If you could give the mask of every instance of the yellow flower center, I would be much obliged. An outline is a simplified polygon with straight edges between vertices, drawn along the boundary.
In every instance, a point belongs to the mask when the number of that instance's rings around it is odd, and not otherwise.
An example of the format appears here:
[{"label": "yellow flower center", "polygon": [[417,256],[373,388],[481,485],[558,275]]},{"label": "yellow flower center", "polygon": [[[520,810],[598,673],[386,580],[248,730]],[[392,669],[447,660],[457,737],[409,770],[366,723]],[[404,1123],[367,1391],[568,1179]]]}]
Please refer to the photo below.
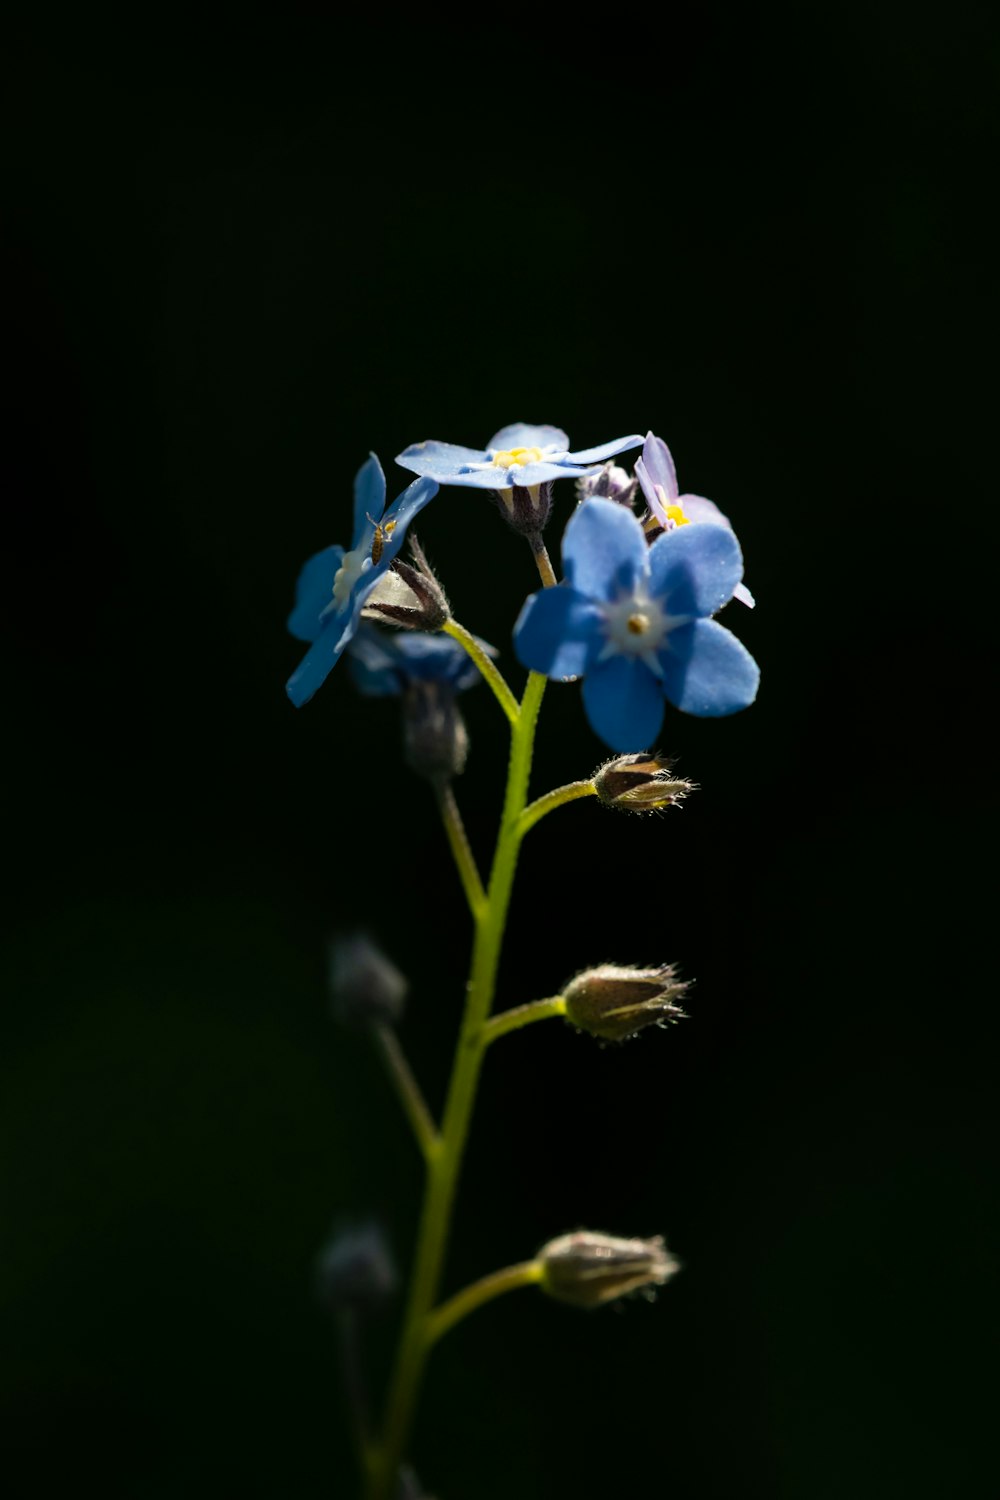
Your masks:
[{"label": "yellow flower center", "polygon": [[627,628],[630,633],[634,635],[642,635],[649,629],[650,623],[649,616],[639,611],[629,615],[627,622]]},{"label": "yellow flower center", "polygon": [[670,505],[665,508],[666,515],[668,519],[673,521],[677,526],[690,524],[690,520],[685,514],[681,505]]},{"label": "yellow flower center", "polygon": [[523,466],[542,461],[542,454],[539,447],[523,447],[510,450],[498,450],[493,454],[492,461],[494,466],[506,469],[517,466]]}]

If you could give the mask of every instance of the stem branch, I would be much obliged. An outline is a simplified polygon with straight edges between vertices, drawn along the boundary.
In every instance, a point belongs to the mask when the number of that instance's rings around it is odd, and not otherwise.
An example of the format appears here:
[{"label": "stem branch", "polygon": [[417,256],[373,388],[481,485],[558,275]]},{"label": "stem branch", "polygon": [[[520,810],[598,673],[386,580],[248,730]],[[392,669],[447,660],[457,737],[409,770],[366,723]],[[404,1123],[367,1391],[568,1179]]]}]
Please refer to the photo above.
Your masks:
[{"label": "stem branch", "polygon": [[540,1282],[544,1269],[538,1259],[514,1265],[486,1276],[465,1288],[432,1311],[426,1323],[425,1340],[428,1349],[454,1326],[472,1312],[502,1294]]},{"label": "stem branch", "polygon": [[546,794],[530,804],[521,815],[520,830],[522,836],[551,811],[569,802],[585,797],[596,795],[596,786],[591,778],[567,784]]},{"label": "stem branch", "polygon": [[538,1021],[565,1016],[567,1008],[565,999],[561,994],[553,997],[537,1000],[500,1013],[486,1022],[483,1033],[483,1045],[488,1046],[501,1037],[513,1031]]},{"label": "stem branch", "polygon": [[394,1030],[389,1024],[381,1023],[374,1028],[374,1036],[397,1094],[425,1160],[430,1163],[440,1150],[441,1139],[420,1088],[407,1060]]},{"label": "stem branch", "polygon": [[451,785],[447,784],[438,791],[438,802],[446,833],[469,907],[475,920],[486,904],[486,896],[475,860],[469,845],[462,818]]},{"label": "stem branch", "polygon": [[520,709],[518,702],[503,676],[472,634],[453,619],[449,619],[442,628],[443,632],[449,635],[465,649],[492,690],[511,724],[516,725]]}]

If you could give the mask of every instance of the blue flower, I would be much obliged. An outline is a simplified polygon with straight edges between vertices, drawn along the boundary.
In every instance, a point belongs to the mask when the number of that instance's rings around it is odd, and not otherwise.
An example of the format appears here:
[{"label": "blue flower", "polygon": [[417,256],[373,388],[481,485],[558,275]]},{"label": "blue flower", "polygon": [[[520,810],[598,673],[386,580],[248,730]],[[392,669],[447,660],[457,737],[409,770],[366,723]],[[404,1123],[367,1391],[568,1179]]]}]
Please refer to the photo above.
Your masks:
[{"label": "blue flower", "polygon": [[[368,696],[399,696],[414,682],[438,682],[456,691],[466,690],[482,680],[480,672],[465,650],[449,636],[416,632],[386,633],[363,621],[347,651],[352,678],[359,691]],[[497,656],[495,648],[480,640],[479,645],[491,656]]]},{"label": "blue flower", "polygon": [[[635,461],[634,470],[652,514],[660,526],[667,530],[691,523],[715,524],[733,530],[730,519],[709,499],[692,494],[680,494],[674,462],[665,441],[648,432],[641,457]],[[752,609],[755,604],[754,596],[742,581],[737,585],[733,597]]]},{"label": "blue flower", "polygon": [[492,437],[483,451],[432,440],[412,445],[396,457],[396,462],[415,473],[435,480],[439,483],[498,490],[515,487],[526,488],[561,478],[579,477],[593,471],[593,466],[627,449],[639,446],[643,440],[639,435],[627,436],[587,449],[570,452],[568,436],[559,428],[518,423],[503,428]]},{"label": "blue flower", "polygon": [[437,492],[438,485],[425,477],[412,482],[383,515],[386,492],[385,476],[374,453],[359,470],[354,481],[354,526],[351,550],[332,545],[311,557],[304,565],[297,580],[295,605],[286,623],[293,636],[312,645],[287,683],[287,693],[297,708],[308,701],[325,680],[356,631],[363,608],[401,548],[408,524]]},{"label": "blue flower", "polygon": [[649,546],[637,517],[614,501],[592,498],[577,508],[565,530],[562,551],[566,581],[528,598],[515,628],[515,649],[523,665],[563,681],[584,676],[583,695],[587,717],[598,736],[619,753],[644,749],[655,741],[663,720],[664,697],[684,712],[709,717],[728,715],[748,706],[756,696],[760,669],[734,635],[709,617],[730,600],[742,574],[742,556],[733,532],[716,524],[692,524],[664,532]]}]

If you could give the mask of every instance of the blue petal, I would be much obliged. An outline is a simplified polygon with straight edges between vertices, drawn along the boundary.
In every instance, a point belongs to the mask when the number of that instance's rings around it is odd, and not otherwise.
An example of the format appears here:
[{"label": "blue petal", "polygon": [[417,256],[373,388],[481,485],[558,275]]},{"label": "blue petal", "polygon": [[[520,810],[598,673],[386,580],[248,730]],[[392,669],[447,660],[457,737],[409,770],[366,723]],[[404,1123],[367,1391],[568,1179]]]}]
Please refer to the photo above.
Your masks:
[{"label": "blue petal", "polygon": [[613,749],[619,752],[647,750],[658,737],[664,714],[664,697],[658,680],[644,663],[636,657],[615,656],[591,672],[584,681],[582,692],[585,709],[592,728]]},{"label": "blue petal", "polygon": [[370,515],[376,523],[380,520],[385,505],[386,482],[379,460],[375,454],[371,453],[368,460],[359,469],[354,481],[353,537],[352,548],[358,546],[367,524],[366,517]]},{"label": "blue petal", "polygon": [[395,460],[399,465],[419,475],[430,477],[441,483],[452,483],[464,472],[468,465],[479,463],[491,463],[487,452],[433,440],[429,440],[406,448]]},{"label": "blue petal", "polygon": [[297,580],[294,607],[287,620],[287,629],[298,639],[309,642],[315,641],[321,632],[320,613],[331,603],[334,578],[344,556],[344,549],[335,545],[324,549],[310,557],[303,566]]},{"label": "blue petal", "polygon": [[601,462],[623,451],[641,445],[644,440],[638,434],[624,437],[587,449],[574,451],[566,454],[567,459],[573,463],[585,464]]},{"label": "blue petal", "polygon": [[491,450],[509,450],[520,447],[536,447],[543,448],[555,445],[562,454],[568,449],[569,439],[565,432],[553,426],[538,426],[516,422],[499,430],[488,442],[487,448]]},{"label": "blue petal", "polygon": [[385,571],[382,562],[387,566],[398,553],[403,543],[408,525],[438,492],[439,485],[430,478],[422,477],[412,482],[393,502],[383,517],[383,521],[395,522],[393,533],[385,537],[378,575]]},{"label": "blue petal", "polygon": [[574,466],[561,461],[551,459],[522,466],[513,466],[508,469],[493,468],[490,488],[504,488],[513,485],[526,487],[557,479],[580,477],[598,472],[599,466],[589,467]]},{"label": "blue petal", "polygon": [[[348,647],[349,662],[353,679],[361,692],[369,696],[398,695],[411,680],[448,682],[456,691],[466,689],[482,681],[478,668],[461,646],[445,635],[416,632],[391,635],[363,622]],[[492,658],[498,654],[495,648],[479,639],[478,645]]]},{"label": "blue petal", "polygon": [[293,704],[298,708],[309,701],[335,666],[342,652],[356,629],[357,621],[341,613],[329,620],[286,684],[286,691]]},{"label": "blue petal", "polygon": [[590,499],[579,506],[570,519],[563,538],[562,553],[566,581],[581,593],[592,598],[611,600],[631,591],[647,577],[649,549],[639,522],[627,508],[607,499]]},{"label": "blue petal", "polygon": [[604,644],[601,613],[595,604],[563,583],[534,594],[525,602],[514,630],[515,651],[521,663],[530,669],[564,680],[585,674],[596,660]]},{"label": "blue petal", "polygon": [[699,617],[711,615],[731,598],[743,572],[742,554],[732,530],[714,524],[694,523],[663,533],[649,549],[651,592],[663,598],[668,613],[679,616]]},{"label": "blue petal", "polygon": [[746,648],[725,628],[713,620],[699,619],[670,633],[659,658],[663,671],[663,689],[668,699],[681,710],[702,717],[726,716],[747,707],[756,697],[760,675],[758,666]]},{"label": "blue petal", "polygon": [[354,685],[366,696],[395,696],[401,693],[405,684],[394,649],[394,642],[363,622],[348,647],[348,663]]}]

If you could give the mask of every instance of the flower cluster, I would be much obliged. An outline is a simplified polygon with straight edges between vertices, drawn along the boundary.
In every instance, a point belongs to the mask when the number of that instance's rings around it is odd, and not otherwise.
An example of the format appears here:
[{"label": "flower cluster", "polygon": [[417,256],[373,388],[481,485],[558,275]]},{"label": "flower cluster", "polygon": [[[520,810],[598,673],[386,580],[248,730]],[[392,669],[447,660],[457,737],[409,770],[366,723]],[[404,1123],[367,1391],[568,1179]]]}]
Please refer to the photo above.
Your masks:
[{"label": "flower cluster", "polygon": [[[396,461],[419,476],[384,513],[385,478],[373,454],[355,479],[354,530],[351,549],[330,546],[307,561],[300,575],[289,629],[311,647],[287,685],[297,707],[310,699],[355,636],[363,614],[401,626],[440,628],[448,618],[447,604],[418,553],[418,570],[398,560],[407,525],[443,485],[486,490],[516,530],[530,537],[537,556],[556,478],[575,478],[580,500],[562,539],[563,580],[527,598],[514,629],[514,649],[523,666],[563,682],[582,678],[584,708],[593,729],[616,752],[647,750],[660,731],[666,702],[694,716],[719,717],[738,712],[755,698],[760,674],[749,652],[714,616],[733,598],[751,606],[755,601],[742,580],[742,555],[729,519],[709,499],[680,492],[670,450],[656,434],[624,436],[589,448],[570,450],[568,436],[559,428],[518,423],[500,429],[482,450],[433,440],[409,446]],[[437,657],[431,638],[403,650],[412,675],[415,663],[459,662],[450,647]],[[609,460],[642,444],[632,477]],[[354,673],[365,691],[389,691],[365,685],[363,666]],[[640,517],[632,507],[640,495],[649,509]]]}]

